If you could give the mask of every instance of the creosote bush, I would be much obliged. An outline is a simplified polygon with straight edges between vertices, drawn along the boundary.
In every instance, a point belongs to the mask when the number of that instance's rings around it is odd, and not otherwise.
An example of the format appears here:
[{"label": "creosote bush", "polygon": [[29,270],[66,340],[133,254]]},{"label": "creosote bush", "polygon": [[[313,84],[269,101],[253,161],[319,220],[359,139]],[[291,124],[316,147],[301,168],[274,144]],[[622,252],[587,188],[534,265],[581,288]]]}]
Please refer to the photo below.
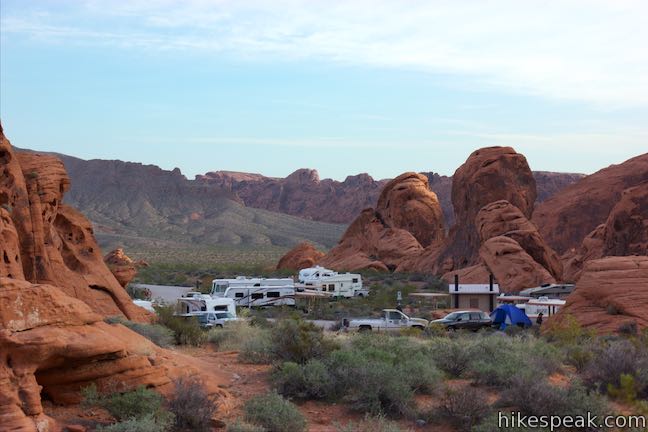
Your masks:
[{"label": "creosote bush", "polygon": [[271,341],[273,357],[279,360],[296,362],[302,364],[313,358],[321,358],[327,355],[334,347],[330,340],[325,338],[322,329],[309,322],[303,320],[297,317],[288,318],[280,320],[271,330]]},{"label": "creosote bush", "polygon": [[489,414],[490,410],[487,398],[483,391],[469,386],[458,389],[446,389],[437,412],[441,417],[446,419],[461,431],[469,431]]},{"label": "creosote bush", "polygon": [[268,432],[301,432],[306,430],[306,420],[296,406],[276,393],[267,393],[267,394],[255,396],[246,402],[244,406],[244,417],[247,422],[263,427]]}]

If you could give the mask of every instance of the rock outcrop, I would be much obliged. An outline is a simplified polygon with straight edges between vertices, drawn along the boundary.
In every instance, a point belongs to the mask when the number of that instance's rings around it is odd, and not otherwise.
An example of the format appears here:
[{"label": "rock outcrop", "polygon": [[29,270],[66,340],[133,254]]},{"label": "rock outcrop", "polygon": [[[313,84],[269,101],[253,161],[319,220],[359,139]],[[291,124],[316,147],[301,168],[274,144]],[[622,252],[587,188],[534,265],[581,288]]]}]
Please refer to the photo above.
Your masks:
[{"label": "rock outcrop", "polygon": [[556,283],[555,279],[543,266],[538,263],[521,247],[519,243],[508,237],[502,236],[498,236],[489,239],[481,246],[479,254],[488,270],[493,274],[502,292],[517,292],[524,288],[535,287],[545,283]]},{"label": "rock outcrop", "polygon": [[573,282],[578,280],[584,264],[588,261],[608,256],[626,256],[633,255],[648,256],[648,181],[624,191],[620,199],[612,209],[605,223],[598,226],[585,238],[579,248],[566,256],[565,273],[565,280]]},{"label": "rock outcrop", "polygon": [[[2,430],[43,432],[58,430],[55,424],[43,411],[41,399],[46,398],[60,404],[79,402],[79,389],[91,383],[96,383],[100,390],[116,385],[119,390],[128,390],[140,385],[157,388],[163,393],[169,391],[175,378],[183,374],[198,374],[197,370],[191,367],[191,359],[159,348],[143,337],[119,324],[107,324],[103,319],[111,315],[139,321],[149,321],[152,315],[134,304],[104,263],[94,237],[91,224],[78,211],[60,202],[70,183],[61,162],[52,156],[32,153],[16,153],[0,127],[0,252],[0,423]],[[226,394],[217,387],[217,376],[203,377],[210,387],[209,391],[225,400]]]},{"label": "rock outcrop", "polygon": [[438,200],[435,194],[429,190],[427,177],[414,173],[405,173],[386,184],[379,198],[376,209],[365,209],[347,230],[337,246],[321,260],[319,264],[336,269],[353,270],[368,268],[393,271],[403,262],[421,254],[424,249],[423,245],[430,247],[438,247],[443,241],[445,233],[443,226],[443,214]]},{"label": "rock outcrop", "polygon": [[285,254],[279,261],[276,267],[277,270],[300,270],[306,268],[313,267],[325,254],[317,249],[310,243],[306,242],[302,242]]},{"label": "rock outcrop", "polygon": [[547,324],[554,325],[561,325],[571,316],[582,326],[594,329],[600,333],[610,333],[618,331],[623,324],[635,323],[640,330],[648,327],[648,256],[627,256],[625,257],[608,257],[587,262],[574,291],[567,299],[567,303]]},{"label": "rock outcrop", "polygon": [[319,261],[319,265],[338,270],[348,270],[371,269],[382,271],[394,270],[404,259],[420,254],[424,249],[410,232],[403,229],[389,227],[378,212],[370,208],[363,211],[349,227],[344,234],[338,245]]},{"label": "rock outcrop", "polygon": [[620,164],[610,166],[584,178],[566,188],[537,206],[532,219],[545,241],[558,253],[562,254],[580,246],[584,238],[598,226],[606,221],[612,209],[621,198],[623,191],[648,180],[648,152]]},{"label": "rock outcrop", "polygon": [[478,212],[475,223],[482,244],[494,237],[499,236],[509,237],[517,242],[527,254],[531,256],[536,262],[549,271],[554,278],[560,280],[562,276],[562,264],[558,256],[544,241],[534,224],[523,215],[520,209],[506,201],[500,200],[487,205]]},{"label": "rock outcrop", "polygon": [[450,231],[445,248],[439,258],[441,262],[450,261],[454,270],[476,264],[479,258],[480,237],[475,227],[475,219],[481,208],[495,201],[506,200],[521,211],[526,218],[531,218],[536,197],[536,184],[525,157],[509,147],[488,147],[473,152],[462,166],[457,169],[453,177],[452,199],[456,222]]},{"label": "rock outcrop", "polygon": [[134,261],[129,257],[125,253],[121,247],[110,252],[104,257],[104,261],[121,286],[125,288],[136,275],[139,268],[148,266],[149,264],[142,260]]}]

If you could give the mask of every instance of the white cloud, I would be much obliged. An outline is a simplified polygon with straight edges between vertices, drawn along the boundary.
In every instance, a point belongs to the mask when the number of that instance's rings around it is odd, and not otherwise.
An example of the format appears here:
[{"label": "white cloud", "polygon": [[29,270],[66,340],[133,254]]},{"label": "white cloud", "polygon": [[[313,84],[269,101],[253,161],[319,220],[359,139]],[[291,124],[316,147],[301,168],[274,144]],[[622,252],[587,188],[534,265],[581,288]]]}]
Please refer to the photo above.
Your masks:
[{"label": "white cloud", "polygon": [[281,1],[251,2],[192,0],[133,0],[126,2],[93,0],[60,9],[47,9],[47,1],[30,10],[20,6],[23,2],[10,2],[2,18],[2,27],[4,35],[25,34],[48,39],[166,50],[175,49],[227,53],[248,58],[296,59],[305,58],[348,64],[466,75],[486,86],[549,98],[582,101],[606,108],[648,106],[648,2],[640,0],[484,1]]}]

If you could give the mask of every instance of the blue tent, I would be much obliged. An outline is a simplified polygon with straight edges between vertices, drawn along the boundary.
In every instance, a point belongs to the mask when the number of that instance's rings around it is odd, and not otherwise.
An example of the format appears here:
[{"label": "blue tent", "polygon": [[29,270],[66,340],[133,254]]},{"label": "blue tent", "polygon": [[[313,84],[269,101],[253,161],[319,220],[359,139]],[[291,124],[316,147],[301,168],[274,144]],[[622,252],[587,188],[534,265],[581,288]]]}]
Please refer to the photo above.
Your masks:
[{"label": "blue tent", "polygon": [[504,330],[508,325],[517,325],[525,327],[530,327],[532,324],[530,320],[524,311],[511,304],[503,304],[496,308],[490,315],[493,325],[499,325],[500,330]]}]

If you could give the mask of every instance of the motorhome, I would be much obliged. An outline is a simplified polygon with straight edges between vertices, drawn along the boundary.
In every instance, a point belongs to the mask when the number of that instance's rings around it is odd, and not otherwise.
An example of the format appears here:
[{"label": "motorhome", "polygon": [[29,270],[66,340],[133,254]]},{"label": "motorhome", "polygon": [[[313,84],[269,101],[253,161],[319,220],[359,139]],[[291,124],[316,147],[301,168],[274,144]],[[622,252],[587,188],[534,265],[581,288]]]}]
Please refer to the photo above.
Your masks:
[{"label": "motorhome", "polygon": [[313,268],[301,270],[299,276],[301,286],[305,289],[314,290],[327,293],[333,297],[363,297],[369,294],[368,290],[363,289],[362,278],[360,274],[345,273],[341,274],[318,266]]},{"label": "motorhome", "polygon": [[177,300],[177,315],[182,316],[197,316],[212,312],[226,312],[232,315],[233,318],[236,318],[236,310],[235,301],[229,298],[221,297],[215,297],[197,292],[189,292]]}]

